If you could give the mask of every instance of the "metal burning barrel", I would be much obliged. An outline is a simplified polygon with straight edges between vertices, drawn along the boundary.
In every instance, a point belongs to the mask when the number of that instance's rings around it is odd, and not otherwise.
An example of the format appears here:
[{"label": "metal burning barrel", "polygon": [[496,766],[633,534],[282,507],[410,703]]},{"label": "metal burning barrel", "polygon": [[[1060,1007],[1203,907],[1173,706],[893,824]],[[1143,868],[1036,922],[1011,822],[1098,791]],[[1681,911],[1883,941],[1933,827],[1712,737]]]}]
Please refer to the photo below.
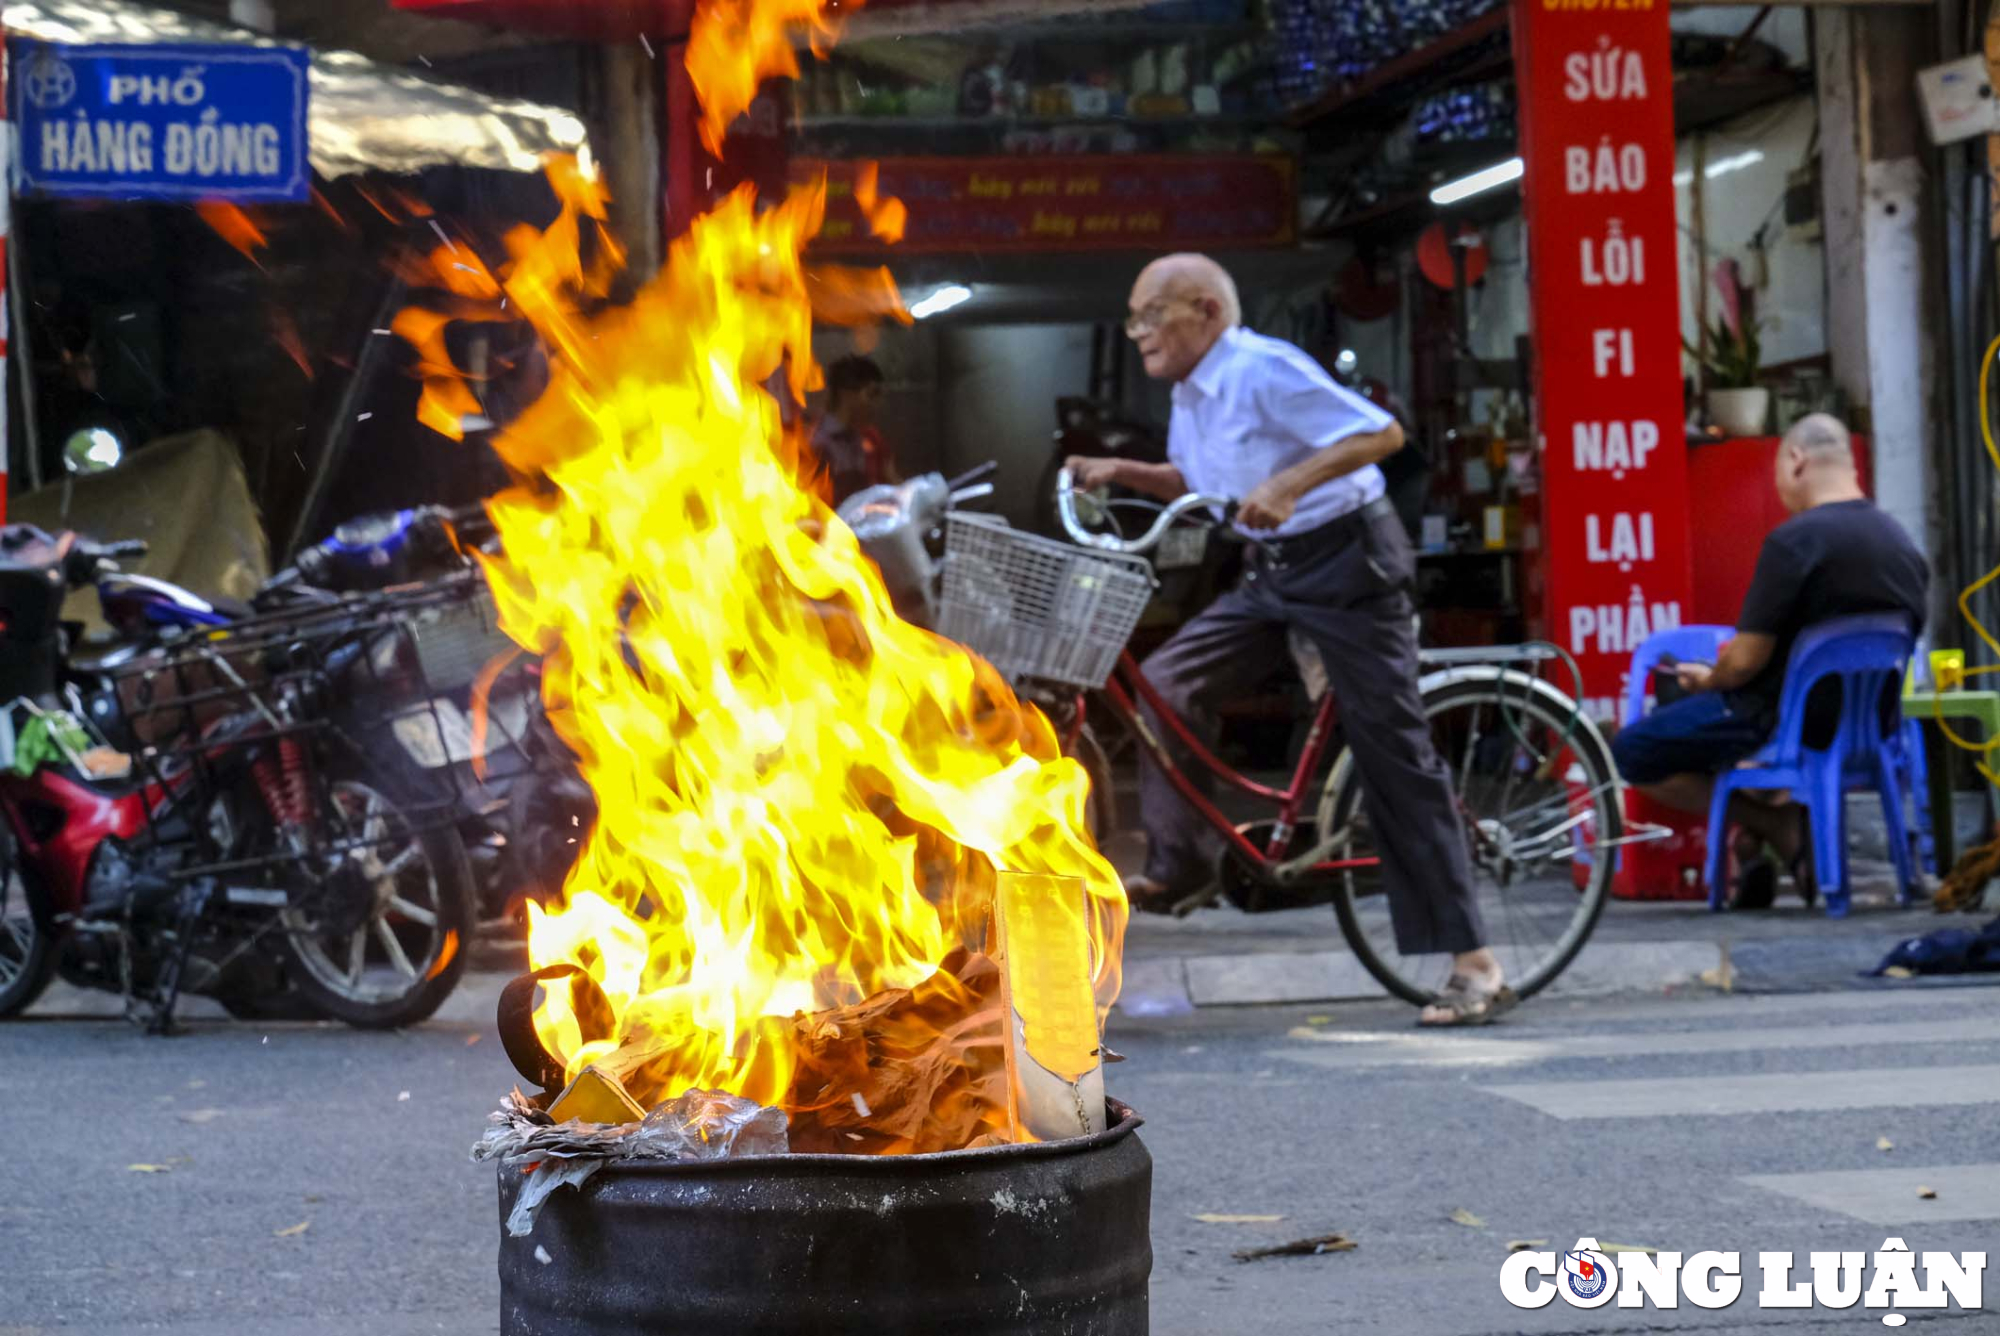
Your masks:
[{"label": "metal burning barrel", "polygon": [[[797,1154],[690,1163],[612,1163],[578,1189],[561,1188],[544,1204],[531,1235],[500,1240],[503,1336],[771,1336],[953,1332],[955,1336],[1144,1336],[1148,1329],[1151,1157],[1135,1134],[1141,1120],[1127,1106],[1109,1100],[1110,1128],[1091,1137],[935,1154],[864,1156]],[[501,1168],[499,1215],[506,1220],[524,1175]]]}]

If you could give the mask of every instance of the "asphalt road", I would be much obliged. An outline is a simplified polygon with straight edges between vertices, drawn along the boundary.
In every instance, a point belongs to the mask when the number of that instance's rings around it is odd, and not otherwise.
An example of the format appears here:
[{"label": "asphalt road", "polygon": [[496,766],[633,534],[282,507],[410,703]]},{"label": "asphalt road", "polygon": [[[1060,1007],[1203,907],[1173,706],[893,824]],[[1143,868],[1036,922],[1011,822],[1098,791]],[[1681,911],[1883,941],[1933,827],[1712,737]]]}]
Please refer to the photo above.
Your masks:
[{"label": "asphalt road", "polygon": [[[1514,1310],[1499,1297],[1498,1273],[1511,1239],[1570,1246],[1579,1236],[1672,1249],[1875,1249],[1895,1235],[1919,1252],[1992,1247],[2000,1210],[2000,988],[1917,986],[1902,990],[1759,996],[1706,994],[1533,1002],[1503,1025],[1463,1035],[1416,1035],[1408,1009],[1383,1003],[1206,1009],[1156,1021],[1117,1020],[1112,1090],[1142,1110],[1155,1165],[1153,1331],[1163,1336],[1342,1332],[1445,1333],[1720,1330],[1794,1333],[1878,1329],[1879,1311],[1759,1312],[1749,1297],[1727,1311]],[[466,1162],[466,1150],[512,1075],[486,1023],[499,977],[472,977],[441,1019],[407,1034],[363,1034],[332,1026],[199,1023],[177,1039],[145,1039],[117,1020],[41,1018],[0,1028],[0,1134],[7,1149],[0,1206],[0,1336],[49,1331],[403,1336],[497,1330],[493,1172]],[[1353,1252],[1240,1263],[1233,1250],[1339,1231],[1358,1243]],[[1925,1331],[1992,1331],[1994,1314],[1916,1313]],[[1203,1223],[1200,1214],[1282,1216],[1273,1222]]]}]

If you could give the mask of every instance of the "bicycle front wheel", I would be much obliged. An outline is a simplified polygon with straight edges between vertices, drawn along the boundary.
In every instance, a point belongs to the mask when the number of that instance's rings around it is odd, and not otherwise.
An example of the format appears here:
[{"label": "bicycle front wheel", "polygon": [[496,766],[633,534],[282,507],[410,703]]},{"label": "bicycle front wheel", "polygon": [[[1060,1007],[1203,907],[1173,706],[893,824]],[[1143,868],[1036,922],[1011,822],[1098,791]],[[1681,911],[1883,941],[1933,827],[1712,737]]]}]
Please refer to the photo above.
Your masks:
[{"label": "bicycle front wheel", "polygon": [[[1495,677],[1449,680],[1424,691],[1423,702],[1435,745],[1453,778],[1473,875],[1474,892],[1488,941],[1511,984],[1524,998],[1546,987],[1574,959],[1594,929],[1608,893],[1622,820],[1616,773],[1602,736],[1561,693],[1523,674],[1508,672]],[[1333,902],[1344,935],[1361,964],[1392,994],[1415,1003],[1429,1003],[1450,979],[1451,957],[1443,954],[1406,955],[1397,948],[1381,869],[1372,866],[1339,875]],[[1320,805],[1320,829],[1337,833],[1332,858],[1369,859],[1378,854],[1352,753],[1341,752],[1329,777]]]}]

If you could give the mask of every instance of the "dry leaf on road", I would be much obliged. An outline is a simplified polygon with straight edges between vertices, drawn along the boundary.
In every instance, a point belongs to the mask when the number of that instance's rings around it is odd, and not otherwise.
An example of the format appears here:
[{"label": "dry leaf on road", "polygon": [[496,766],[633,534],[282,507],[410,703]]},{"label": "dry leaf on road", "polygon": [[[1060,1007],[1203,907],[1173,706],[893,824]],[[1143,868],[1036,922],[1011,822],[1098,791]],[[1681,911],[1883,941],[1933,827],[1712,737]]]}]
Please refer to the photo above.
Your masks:
[{"label": "dry leaf on road", "polygon": [[128,1164],[128,1172],[151,1174],[163,1174],[172,1172],[172,1166],[165,1164],[143,1163]]},{"label": "dry leaf on road", "polygon": [[1876,1145],[1878,1150],[1886,1152],[1893,1149],[1893,1143],[1887,1136],[1878,1138]]},{"label": "dry leaf on road", "polygon": [[310,1222],[306,1221],[274,1232],[274,1237],[284,1238],[302,1235],[310,1229]]},{"label": "dry leaf on road", "polygon": [[1510,1240],[1507,1245],[1507,1252],[1512,1253],[1537,1248],[1546,1247],[1550,1241],[1546,1239],[1533,1239],[1531,1240]]},{"label": "dry leaf on road", "polygon": [[1203,1213],[1192,1216],[1196,1221],[1211,1224],[1240,1224],[1277,1222],[1286,1218],[1281,1214],[1252,1214]]},{"label": "dry leaf on road", "polygon": [[1938,1194],[1934,1189],[1927,1186],[1920,1186],[1917,1191],[1918,1198],[1928,1200],[1936,1198]]},{"label": "dry leaf on road", "polygon": [[1274,1246],[1239,1250],[1231,1254],[1239,1261],[1250,1261],[1262,1258],[1286,1256],[1310,1256],[1354,1250],[1358,1245],[1343,1235],[1335,1234],[1297,1240]]},{"label": "dry leaf on road", "polygon": [[1462,1207],[1454,1210],[1448,1218],[1454,1223],[1470,1228],[1484,1228],[1487,1223],[1481,1218]]},{"label": "dry leaf on road", "polygon": [[1600,1243],[1598,1250],[1606,1254],[1633,1253],[1650,1254],[1657,1254],[1660,1249],[1651,1245],[1634,1245],[1614,1243]]}]

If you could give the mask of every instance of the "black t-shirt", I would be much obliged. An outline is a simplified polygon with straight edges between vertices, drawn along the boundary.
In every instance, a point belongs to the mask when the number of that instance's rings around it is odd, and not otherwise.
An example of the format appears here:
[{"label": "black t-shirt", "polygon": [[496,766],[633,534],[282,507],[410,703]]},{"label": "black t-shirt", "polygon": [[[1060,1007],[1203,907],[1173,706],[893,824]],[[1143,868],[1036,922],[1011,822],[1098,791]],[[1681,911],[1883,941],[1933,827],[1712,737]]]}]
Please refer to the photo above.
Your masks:
[{"label": "black t-shirt", "polygon": [[1774,718],[1794,641],[1804,628],[1838,617],[1901,611],[1911,616],[1913,630],[1920,630],[1925,617],[1929,579],[1926,559],[1898,523],[1866,499],[1823,504],[1795,515],[1767,536],[1737,624],[1740,631],[1775,636],[1777,644],[1764,670],[1734,695],[1768,718]]}]

